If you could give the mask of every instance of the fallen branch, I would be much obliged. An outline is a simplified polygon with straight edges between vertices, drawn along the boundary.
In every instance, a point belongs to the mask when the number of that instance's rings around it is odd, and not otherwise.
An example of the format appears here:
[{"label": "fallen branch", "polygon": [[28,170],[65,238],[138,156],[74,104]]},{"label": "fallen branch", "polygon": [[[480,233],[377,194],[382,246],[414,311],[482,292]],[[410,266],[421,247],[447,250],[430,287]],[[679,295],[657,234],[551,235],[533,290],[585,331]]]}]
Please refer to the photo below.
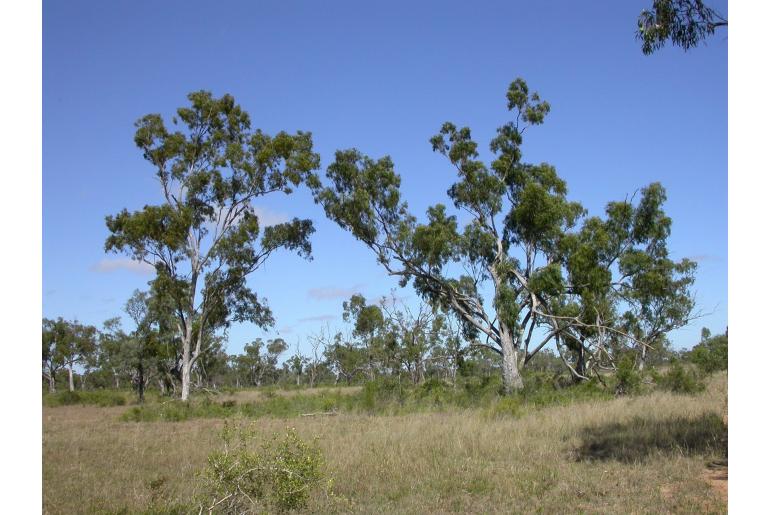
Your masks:
[{"label": "fallen branch", "polygon": [[317,412],[311,413],[301,414],[302,417],[323,416],[335,416],[339,413],[335,410],[331,410],[333,411],[323,412]]}]

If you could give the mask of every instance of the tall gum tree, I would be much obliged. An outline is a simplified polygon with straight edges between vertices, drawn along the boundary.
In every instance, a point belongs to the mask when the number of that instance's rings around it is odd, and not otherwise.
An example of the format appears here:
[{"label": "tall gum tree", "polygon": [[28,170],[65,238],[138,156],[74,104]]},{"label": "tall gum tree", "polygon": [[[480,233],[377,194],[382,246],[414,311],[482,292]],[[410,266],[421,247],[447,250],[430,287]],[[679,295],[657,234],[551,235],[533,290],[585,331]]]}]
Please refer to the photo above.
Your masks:
[{"label": "tall gum tree", "polygon": [[313,152],[311,134],[307,132],[266,134],[259,130],[252,131],[249,117],[229,94],[215,99],[210,92],[198,91],[188,95],[189,106],[178,109],[172,120],[175,130],[168,130],[160,114],[149,114],[136,122],[135,142],[154,169],[161,191],[160,203],[132,212],[126,210],[105,219],[110,233],[104,250],[124,254],[154,266],[157,275],[152,282],[153,296],[169,298],[180,338],[181,398],[187,400],[190,393],[191,369],[201,356],[204,334],[227,327],[232,321],[253,323],[261,327],[271,326],[274,320],[265,300],[247,285],[247,276],[262,265],[278,249],[289,249],[310,260],[311,248],[309,238],[314,229],[311,221],[298,219],[262,228],[253,202],[272,193],[288,194],[303,182],[317,187],[318,180],[313,171],[319,168],[319,156]]},{"label": "tall gum tree", "polygon": [[[675,282],[686,298],[694,264],[685,260],[675,265],[668,258],[665,244],[671,222],[660,209],[666,195],[658,183],[644,189],[637,206],[628,201],[608,203],[605,218],[587,217],[581,204],[567,200],[567,186],[549,163],[527,164],[520,159],[523,134],[529,127],[542,124],[551,107],[521,79],[514,80],[507,91],[507,106],[514,119],[499,128],[489,146],[494,158],[488,167],[480,158],[469,128],[446,123],[430,141],[434,150],[448,158],[458,177],[446,193],[456,209],[469,215],[470,221],[460,230],[457,216],[448,214],[445,204],[435,204],[427,209],[427,223],[418,223],[401,198],[400,179],[389,156],[374,160],[354,149],[336,151],[335,161],[327,168],[328,185],[314,188],[315,200],[323,205],[327,216],[367,245],[390,275],[399,277],[401,287],[411,283],[419,295],[436,306],[453,312],[463,325],[463,336],[475,346],[491,349],[501,357],[504,388],[509,392],[523,387],[521,367],[550,342],[571,346],[581,363],[564,362],[577,377],[586,377],[586,364],[595,366],[613,357],[607,352],[606,335],[644,345],[621,327],[619,313],[639,312],[637,293],[641,279],[656,270],[658,282],[648,292],[650,296],[669,293]],[[659,325],[662,331],[686,322],[686,310],[685,316]],[[483,293],[492,297],[485,303]]]}]

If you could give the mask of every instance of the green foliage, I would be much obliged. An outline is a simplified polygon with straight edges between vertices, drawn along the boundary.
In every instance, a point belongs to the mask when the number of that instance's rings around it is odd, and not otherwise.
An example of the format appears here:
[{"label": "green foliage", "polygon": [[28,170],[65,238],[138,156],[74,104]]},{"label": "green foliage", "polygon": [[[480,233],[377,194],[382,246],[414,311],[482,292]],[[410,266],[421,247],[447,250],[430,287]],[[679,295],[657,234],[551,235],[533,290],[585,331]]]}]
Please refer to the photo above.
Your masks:
[{"label": "green foliage", "polygon": [[615,393],[622,395],[625,394],[633,394],[639,391],[641,384],[641,377],[636,368],[635,362],[633,358],[630,354],[626,354],[618,363],[615,375],[616,383]]},{"label": "green foliage", "polygon": [[[664,188],[656,182],[643,189],[636,205],[629,201],[607,203],[604,217],[585,218],[585,208],[567,198],[567,185],[552,165],[522,162],[523,133],[529,127],[542,124],[551,106],[528,88],[525,80],[517,79],[510,84],[506,96],[512,120],[500,127],[488,146],[494,157],[488,165],[481,159],[470,129],[446,121],[430,142],[433,149],[447,158],[457,179],[446,193],[457,211],[467,213],[465,227],[458,227],[458,217],[448,213],[444,202],[428,206],[425,222],[420,224],[401,197],[400,179],[389,156],[375,161],[354,149],[338,151],[326,174],[328,184],[314,189],[314,199],[322,204],[328,217],[369,247],[389,274],[398,277],[402,288],[410,283],[426,303],[457,316],[466,341],[484,340],[500,354],[542,348],[553,338],[572,347],[598,348],[607,333],[631,335],[631,342],[657,342],[668,332],[687,323],[693,305],[691,291],[695,264],[686,260],[677,263],[669,259],[666,244],[672,222],[661,209],[666,197]],[[512,370],[504,371],[506,391],[520,387]],[[574,352],[579,363],[603,364]],[[483,302],[481,291],[495,291],[492,302]],[[501,368],[514,366],[515,359],[505,359]],[[529,345],[533,334],[544,339]],[[606,357],[598,350],[591,357]]]},{"label": "green foliage", "polygon": [[260,510],[281,511],[299,509],[306,506],[311,495],[320,487],[324,477],[323,473],[324,461],[320,450],[315,442],[308,444],[299,437],[295,429],[287,429],[283,435],[274,434],[271,439],[264,441],[258,450],[253,444],[260,438],[259,432],[253,429],[231,426],[226,423],[222,433],[223,449],[211,454],[208,459],[208,465],[200,475],[201,498],[200,503],[201,509],[215,512],[238,513]]},{"label": "green foliage", "polygon": [[661,48],[670,40],[672,44],[682,47],[686,51],[702,42],[708,36],[713,35],[716,29],[723,26],[727,26],[727,20],[713,9],[705,5],[702,0],[653,0],[652,10],[643,10],[639,17],[638,22],[637,38],[641,40],[643,53],[648,55]]},{"label": "green foliage", "polygon": [[688,394],[692,394],[705,390],[705,385],[698,377],[695,371],[686,368],[678,361],[673,361],[668,371],[664,375],[655,377],[657,383],[663,388],[675,393]]},{"label": "green foliage", "polygon": [[699,344],[693,347],[689,355],[690,360],[697,365],[699,369],[705,373],[711,373],[722,370],[727,370],[728,366],[728,338],[727,333],[712,337],[707,333],[704,332],[704,336]]},{"label": "green foliage", "polygon": [[343,394],[338,391],[312,394],[297,393],[292,395],[265,395],[265,400],[239,403],[225,401],[217,402],[207,397],[196,399],[186,402],[174,401],[133,406],[120,417],[123,421],[138,422],[167,421],[176,422],[200,418],[252,418],[267,417],[290,418],[312,413],[356,413],[372,415],[394,415],[419,412],[445,411],[456,409],[478,409],[513,413],[516,402],[523,409],[538,409],[554,405],[567,405],[578,401],[612,399],[612,393],[594,380],[556,389],[549,375],[541,373],[530,381],[523,390],[512,396],[511,404],[494,407],[501,399],[506,398],[501,379],[497,376],[463,378],[453,385],[438,379],[430,379],[416,385],[409,381],[402,381],[397,378],[385,377],[366,383],[359,392]]},{"label": "green foliage", "polygon": [[169,129],[159,114],[148,114],[136,122],[135,143],[154,170],[163,192],[162,202],[131,213],[126,209],[105,219],[110,234],[105,243],[105,252],[121,253],[154,266],[157,275],[151,283],[153,296],[171,307],[181,333],[179,354],[182,358],[182,397],[188,398],[190,365],[198,359],[205,339],[235,322],[250,322],[260,327],[272,326],[273,318],[265,299],[259,297],[247,282],[247,276],[256,270],[278,249],[287,249],[309,259],[311,253],[310,236],[314,230],[311,220],[299,220],[263,227],[252,201],[271,193],[290,193],[302,183],[317,186],[318,180],[313,172],[319,165],[320,158],[313,150],[310,133],[298,132],[293,135],[283,132],[270,136],[259,130],[252,131],[250,118],[229,94],[217,99],[207,90],[188,94],[189,106],[179,108],[172,122],[175,128]]}]

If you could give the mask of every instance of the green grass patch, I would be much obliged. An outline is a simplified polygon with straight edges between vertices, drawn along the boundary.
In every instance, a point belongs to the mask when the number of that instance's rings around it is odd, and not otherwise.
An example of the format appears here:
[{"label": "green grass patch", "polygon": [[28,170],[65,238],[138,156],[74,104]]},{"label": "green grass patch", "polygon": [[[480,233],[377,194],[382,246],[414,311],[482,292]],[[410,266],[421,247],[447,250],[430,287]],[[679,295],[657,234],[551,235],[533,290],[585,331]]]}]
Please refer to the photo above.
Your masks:
[{"label": "green grass patch", "polygon": [[547,382],[537,383],[533,381],[525,390],[510,396],[502,395],[500,381],[489,378],[470,378],[455,385],[432,379],[415,386],[409,382],[386,379],[370,382],[355,394],[343,394],[339,390],[312,394],[299,393],[289,396],[265,395],[264,400],[242,403],[231,400],[218,400],[213,396],[200,397],[187,402],[172,400],[133,407],[122,416],[122,420],[138,422],[157,421],[181,421],[199,418],[227,418],[236,416],[248,418],[270,417],[290,418],[311,414],[346,413],[374,415],[400,415],[419,412],[437,412],[458,409],[483,409],[489,417],[518,416],[526,409],[536,409],[557,405],[567,405],[578,401],[612,399],[612,393],[592,381],[565,388],[557,389]]}]

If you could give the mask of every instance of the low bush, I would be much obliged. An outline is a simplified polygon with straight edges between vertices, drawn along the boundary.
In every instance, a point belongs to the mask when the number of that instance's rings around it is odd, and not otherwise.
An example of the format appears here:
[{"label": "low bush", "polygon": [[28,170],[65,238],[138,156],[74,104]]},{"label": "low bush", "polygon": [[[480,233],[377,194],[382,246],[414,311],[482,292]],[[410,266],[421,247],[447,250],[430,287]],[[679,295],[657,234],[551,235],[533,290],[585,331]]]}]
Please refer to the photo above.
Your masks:
[{"label": "low bush", "polygon": [[235,427],[226,423],[222,435],[224,449],[211,454],[208,459],[208,466],[200,474],[200,509],[209,513],[240,513],[256,511],[284,511],[304,508],[311,496],[319,490],[324,480],[324,461],[320,450],[315,442],[308,444],[299,437],[294,429],[287,429],[283,435],[274,435],[257,449],[253,445],[261,436],[253,429]]},{"label": "low bush", "polygon": [[667,373],[661,376],[656,374],[653,378],[658,385],[664,389],[677,393],[686,394],[692,394],[705,390],[705,385],[699,378],[695,371],[685,368],[679,361],[673,361]]},{"label": "low bush", "polygon": [[634,394],[639,392],[641,385],[642,378],[636,369],[634,360],[632,356],[627,354],[620,361],[617,366],[615,377],[615,393],[619,395]]}]

